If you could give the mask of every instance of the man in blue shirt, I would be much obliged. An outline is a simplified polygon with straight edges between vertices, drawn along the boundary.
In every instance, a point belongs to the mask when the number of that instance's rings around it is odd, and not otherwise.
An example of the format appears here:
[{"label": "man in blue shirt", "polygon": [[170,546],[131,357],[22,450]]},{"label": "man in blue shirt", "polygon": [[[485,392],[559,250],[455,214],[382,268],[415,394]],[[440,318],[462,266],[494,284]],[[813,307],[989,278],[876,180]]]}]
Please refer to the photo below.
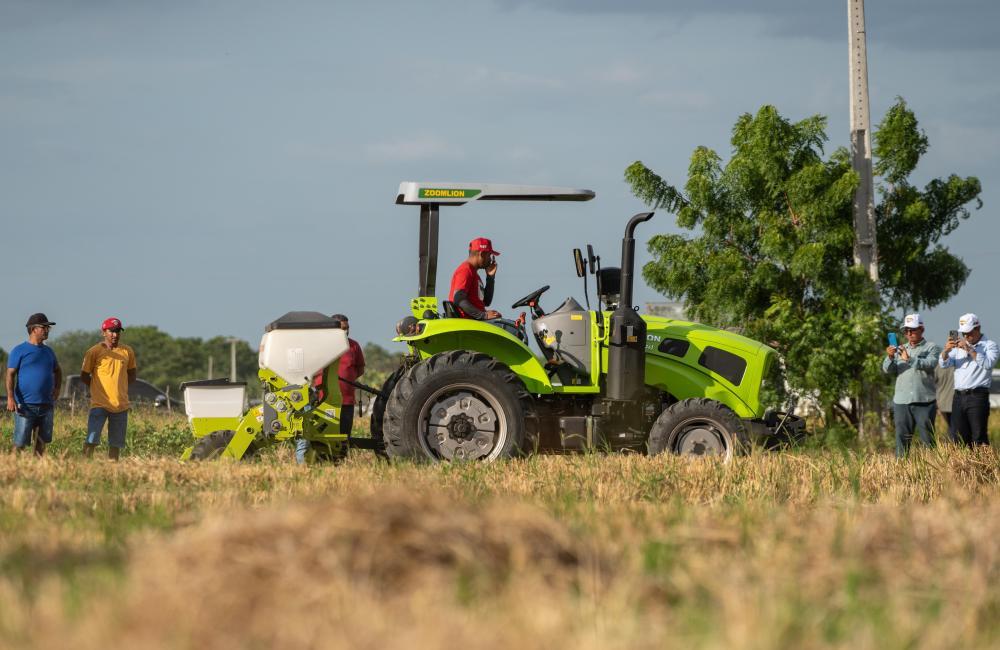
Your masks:
[{"label": "man in blue shirt", "polygon": [[960,317],[957,336],[951,336],[943,350],[939,362],[940,367],[954,366],[954,399],[951,418],[957,419],[955,425],[962,442],[968,446],[989,444],[987,425],[989,413],[989,390],[992,378],[992,370],[1000,355],[1000,346],[995,342],[987,339],[981,332],[979,319],[973,312]]},{"label": "man in blue shirt", "polygon": [[7,409],[15,414],[14,442],[16,450],[23,451],[30,443],[35,433],[34,452],[41,457],[46,445],[52,441],[53,419],[53,405],[61,387],[62,373],[54,352],[45,345],[51,326],[55,325],[42,313],[35,313],[27,320],[28,341],[13,348],[8,358],[6,375]]}]

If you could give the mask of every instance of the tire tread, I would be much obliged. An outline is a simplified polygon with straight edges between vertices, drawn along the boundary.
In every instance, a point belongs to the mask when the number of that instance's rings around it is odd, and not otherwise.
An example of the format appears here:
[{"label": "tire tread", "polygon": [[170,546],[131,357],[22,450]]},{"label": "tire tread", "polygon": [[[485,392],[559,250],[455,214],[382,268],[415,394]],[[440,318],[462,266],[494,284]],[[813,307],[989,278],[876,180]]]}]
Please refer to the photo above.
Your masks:
[{"label": "tire tread", "polygon": [[514,455],[521,455],[531,446],[535,433],[533,425],[535,421],[532,397],[516,373],[503,363],[488,355],[470,350],[452,350],[437,354],[415,365],[400,376],[386,402],[383,435],[386,452],[390,458],[407,458],[419,460],[429,460],[420,445],[415,431],[409,431],[404,419],[407,405],[421,386],[439,373],[461,368],[471,376],[486,373],[491,374],[511,391],[515,400],[519,403],[524,417],[524,439],[511,450]]}]

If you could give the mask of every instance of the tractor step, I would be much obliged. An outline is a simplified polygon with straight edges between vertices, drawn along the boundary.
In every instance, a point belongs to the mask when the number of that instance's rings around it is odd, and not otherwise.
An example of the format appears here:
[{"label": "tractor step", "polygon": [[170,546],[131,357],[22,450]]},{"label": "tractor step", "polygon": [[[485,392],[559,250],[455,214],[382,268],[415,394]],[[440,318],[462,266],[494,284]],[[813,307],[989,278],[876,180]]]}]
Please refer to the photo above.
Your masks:
[{"label": "tractor step", "polygon": [[365,449],[376,451],[383,451],[384,449],[383,441],[370,438],[359,438],[351,437],[349,440],[349,444],[351,448]]}]

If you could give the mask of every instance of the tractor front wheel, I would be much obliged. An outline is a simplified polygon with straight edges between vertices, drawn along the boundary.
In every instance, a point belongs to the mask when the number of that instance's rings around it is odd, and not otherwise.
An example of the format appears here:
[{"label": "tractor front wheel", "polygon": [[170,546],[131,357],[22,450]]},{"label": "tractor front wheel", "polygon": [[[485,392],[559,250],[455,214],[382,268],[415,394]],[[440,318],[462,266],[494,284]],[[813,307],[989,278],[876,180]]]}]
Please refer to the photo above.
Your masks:
[{"label": "tractor front wheel", "polygon": [[744,424],[732,410],[717,401],[702,398],[683,400],[670,406],[662,412],[653,425],[649,436],[648,449],[650,456],[665,452],[685,456],[720,456],[726,463],[748,448],[748,436]]},{"label": "tractor front wheel", "polygon": [[399,378],[386,404],[383,432],[389,457],[439,461],[489,461],[521,455],[525,449],[527,421],[531,413],[531,397],[518,377],[506,365],[487,355],[470,351],[452,351],[436,355],[416,365]]}]

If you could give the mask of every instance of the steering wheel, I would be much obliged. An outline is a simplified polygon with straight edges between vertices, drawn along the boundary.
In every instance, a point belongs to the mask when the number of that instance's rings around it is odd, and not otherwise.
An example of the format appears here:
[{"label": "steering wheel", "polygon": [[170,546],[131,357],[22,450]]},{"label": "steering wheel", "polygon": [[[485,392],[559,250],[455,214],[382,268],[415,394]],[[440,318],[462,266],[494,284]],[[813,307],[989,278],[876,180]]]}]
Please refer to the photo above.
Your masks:
[{"label": "steering wheel", "polygon": [[529,306],[535,308],[541,295],[551,287],[549,285],[545,285],[526,296],[513,304],[510,308],[515,309],[519,307]]}]

